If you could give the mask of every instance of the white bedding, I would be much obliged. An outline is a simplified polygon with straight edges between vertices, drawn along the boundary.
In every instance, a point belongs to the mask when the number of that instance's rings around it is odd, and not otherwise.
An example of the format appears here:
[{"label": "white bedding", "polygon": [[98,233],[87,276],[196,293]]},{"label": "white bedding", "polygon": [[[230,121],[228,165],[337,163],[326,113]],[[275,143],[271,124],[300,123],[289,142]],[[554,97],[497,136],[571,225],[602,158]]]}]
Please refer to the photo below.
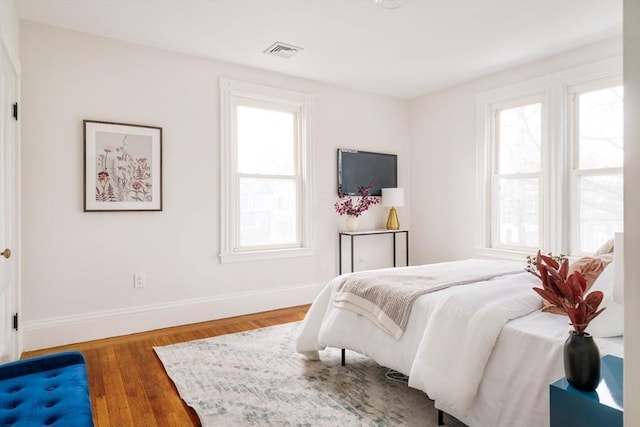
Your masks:
[{"label": "white bedding", "polygon": [[508,261],[495,261],[474,259],[455,262],[455,268],[451,268],[450,263],[444,263],[389,269],[367,271],[344,275],[337,286],[333,301],[335,306],[348,309],[362,315],[395,338],[400,338],[404,332],[414,302],[420,296],[451,287],[489,280],[501,276],[522,273],[522,265]]},{"label": "white bedding", "polygon": [[[499,329],[495,346],[491,345],[484,363],[481,357],[474,360],[471,371],[480,372],[477,386],[470,385],[478,391],[463,396],[465,404],[452,403],[446,396],[435,397],[435,406],[473,427],[539,427],[548,425],[548,385],[563,375],[562,358],[562,346],[568,332],[567,317],[539,312],[540,303],[531,288],[536,278],[526,273],[487,281],[480,285],[463,285],[424,295],[416,300],[405,332],[398,341],[355,312],[335,307],[332,302],[334,287],[340,278],[334,279],[317,297],[306,316],[301,334],[297,342],[297,350],[311,358],[325,347],[346,348],[369,356],[379,364],[411,376],[412,384],[428,393],[430,375],[420,371],[424,367],[416,362],[417,355],[421,360],[430,350],[448,343],[437,331],[427,335],[428,322],[443,323],[444,317],[438,321],[437,312],[443,310],[444,302],[467,298],[462,296],[475,286],[485,286],[496,291],[495,295],[504,296],[502,286],[513,287],[513,295],[523,295],[524,302],[517,311],[498,315],[507,324]],[[602,354],[622,355],[621,339],[597,340]],[[457,353],[459,364],[470,358],[473,353]],[[447,369],[446,375],[457,368]],[[449,263],[455,269],[455,263]],[[436,359],[443,358],[442,353]],[[436,395],[440,392],[431,390]]]},{"label": "white bedding", "polygon": [[529,314],[540,307],[540,297],[530,289],[538,284],[539,279],[529,273],[524,272],[516,276],[506,276],[475,286],[470,286],[466,291],[451,295],[437,305],[430,320],[426,324],[425,331],[411,369],[409,385],[426,392],[429,397],[448,409],[448,412],[466,416],[472,403],[484,373],[485,367],[503,327],[510,320]]},{"label": "white bedding", "polygon": [[[476,427],[542,427],[549,426],[549,384],[564,376],[563,361],[563,345],[567,337],[569,326],[566,316],[544,313],[538,310],[528,315],[508,322],[503,329],[486,366],[483,379],[467,416],[451,413],[469,426]],[[623,358],[623,337],[611,338],[596,339],[601,355],[612,354]],[[449,412],[436,401],[436,407]]]},{"label": "white bedding", "polygon": [[[327,347],[346,348],[369,356],[379,364],[409,375],[419,345],[422,339],[427,322],[438,303],[451,295],[461,292],[470,285],[449,288],[419,297],[415,302],[404,334],[398,340],[384,332],[364,317],[349,310],[335,307],[332,302],[336,286],[340,283],[343,276],[338,276],[327,285],[316,298],[306,315],[301,333],[297,341],[297,351],[312,359],[317,358],[317,352]],[[456,262],[440,263],[456,268]],[[523,265],[515,261],[513,265]],[[393,269],[384,269],[385,273]],[[505,265],[501,260],[499,265]]]}]

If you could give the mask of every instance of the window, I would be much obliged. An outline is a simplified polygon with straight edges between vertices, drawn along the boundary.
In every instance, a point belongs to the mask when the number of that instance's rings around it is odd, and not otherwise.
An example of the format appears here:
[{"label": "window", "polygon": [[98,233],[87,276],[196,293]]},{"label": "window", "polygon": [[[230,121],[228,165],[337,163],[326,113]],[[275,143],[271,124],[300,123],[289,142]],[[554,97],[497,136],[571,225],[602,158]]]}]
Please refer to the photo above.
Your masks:
[{"label": "window", "polygon": [[621,67],[620,58],[556,74],[478,95],[478,253],[483,255],[520,257],[538,250],[576,255],[591,253],[623,227],[623,145]]},{"label": "window", "polygon": [[308,118],[311,100],[310,95],[224,79],[221,79],[221,183],[221,262],[230,262],[303,255],[309,255],[312,245],[311,236],[310,193],[308,150]]},{"label": "window", "polygon": [[593,90],[585,90],[579,87],[573,88],[571,92],[573,125],[575,129],[572,140],[573,155],[572,186],[574,214],[572,220],[575,230],[571,246],[574,253],[593,252],[615,232],[623,230],[623,94],[622,86],[610,86]]},{"label": "window", "polygon": [[495,221],[492,247],[537,247],[539,242],[540,218],[541,169],[542,127],[542,101],[529,104],[495,110],[495,117],[497,132],[495,146],[497,156],[493,178],[494,216]]}]

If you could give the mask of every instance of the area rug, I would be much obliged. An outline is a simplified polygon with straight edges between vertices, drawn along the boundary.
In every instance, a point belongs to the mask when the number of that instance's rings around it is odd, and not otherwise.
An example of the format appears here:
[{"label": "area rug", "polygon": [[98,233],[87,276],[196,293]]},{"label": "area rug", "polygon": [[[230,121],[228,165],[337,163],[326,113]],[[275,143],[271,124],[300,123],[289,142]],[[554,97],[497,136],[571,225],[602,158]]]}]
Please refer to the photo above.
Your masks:
[{"label": "area rug", "polygon": [[[309,361],[295,352],[295,342],[301,322],[287,324],[172,345],[154,348],[183,400],[196,411],[203,426],[373,426],[421,426],[428,427],[437,425],[437,412],[424,393],[408,387],[401,375],[388,375],[390,371],[358,353],[347,352],[347,366],[340,366],[340,352],[337,348],[321,351],[321,361]],[[457,420],[445,416],[446,426],[462,426]]]}]

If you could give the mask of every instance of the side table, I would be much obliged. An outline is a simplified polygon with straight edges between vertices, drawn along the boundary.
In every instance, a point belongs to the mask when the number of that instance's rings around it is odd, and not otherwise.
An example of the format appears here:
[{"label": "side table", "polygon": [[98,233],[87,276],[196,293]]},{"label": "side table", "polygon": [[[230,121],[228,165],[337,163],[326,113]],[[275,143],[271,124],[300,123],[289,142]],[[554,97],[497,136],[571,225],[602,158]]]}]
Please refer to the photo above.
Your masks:
[{"label": "side table", "polygon": [[351,272],[354,272],[354,237],[363,236],[385,234],[393,234],[393,267],[396,267],[396,238],[398,234],[403,233],[405,234],[405,243],[406,265],[409,266],[409,231],[406,229],[392,230],[382,229],[380,230],[356,231],[352,232],[348,231],[341,231],[338,233],[339,239],[339,275],[343,274],[342,251],[342,245],[343,237],[350,237],[350,267]]},{"label": "side table", "polygon": [[601,380],[595,392],[586,392],[578,390],[569,385],[566,378],[562,378],[550,385],[550,427],[623,427],[623,359],[612,355],[607,355],[601,358]]}]

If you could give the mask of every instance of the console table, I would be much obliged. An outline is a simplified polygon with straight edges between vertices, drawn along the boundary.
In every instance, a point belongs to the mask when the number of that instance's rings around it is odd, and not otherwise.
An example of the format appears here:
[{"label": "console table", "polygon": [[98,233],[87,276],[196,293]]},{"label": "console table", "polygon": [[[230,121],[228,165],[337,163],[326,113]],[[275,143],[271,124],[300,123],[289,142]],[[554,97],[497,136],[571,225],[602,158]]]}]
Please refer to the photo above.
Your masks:
[{"label": "console table", "polygon": [[343,274],[342,251],[342,247],[343,237],[350,237],[350,250],[351,272],[354,272],[354,238],[360,236],[364,236],[386,234],[392,234],[393,238],[392,240],[393,244],[393,267],[396,267],[396,238],[398,234],[403,233],[405,234],[405,242],[406,264],[408,267],[409,263],[409,231],[406,229],[392,230],[383,229],[379,230],[357,231],[341,231],[338,233],[339,237],[339,274]]},{"label": "console table", "polygon": [[550,427],[623,427],[623,359],[609,354],[601,358],[601,380],[595,392],[586,392],[578,390],[569,385],[565,377],[550,385]]}]

